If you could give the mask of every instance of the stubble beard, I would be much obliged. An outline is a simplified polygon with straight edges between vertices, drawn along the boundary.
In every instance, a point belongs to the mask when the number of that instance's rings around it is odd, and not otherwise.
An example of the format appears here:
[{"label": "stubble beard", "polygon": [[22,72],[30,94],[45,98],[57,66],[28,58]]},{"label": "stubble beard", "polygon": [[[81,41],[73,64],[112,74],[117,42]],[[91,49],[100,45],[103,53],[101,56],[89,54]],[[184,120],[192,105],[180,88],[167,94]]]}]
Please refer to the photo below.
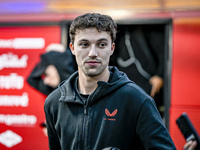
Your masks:
[{"label": "stubble beard", "polygon": [[104,71],[106,67],[105,65],[105,67],[101,66],[97,68],[90,68],[86,67],[82,70],[85,75],[90,77],[94,77],[100,75],[103,71],[104,73]]},{"label": "stubble beard", "polygon": [[84,63],[88,61],[84,61],[84,62],[79,68],[86,76],[90,77],[94,77],[99,75],[105,71],[106,67],[107,67],[109,66],[105,64],[107,63],[103,63],[102,60],[98,60],[99,63],[100,61],[100,65],[95,67],[94,65],[94,67],[88,66],[86,65],[88,64]]}]

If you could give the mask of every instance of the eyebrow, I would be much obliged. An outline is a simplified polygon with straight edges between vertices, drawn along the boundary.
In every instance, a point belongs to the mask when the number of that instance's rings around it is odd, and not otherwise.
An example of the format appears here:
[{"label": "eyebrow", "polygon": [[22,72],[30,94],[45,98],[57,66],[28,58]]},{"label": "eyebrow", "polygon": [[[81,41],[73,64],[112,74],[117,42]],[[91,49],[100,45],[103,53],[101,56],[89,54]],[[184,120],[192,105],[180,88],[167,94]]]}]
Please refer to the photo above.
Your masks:
[{"label": "eyebrow", "polygon": [[97,41],[108,41],[108,39],[104,38],[100,39]]},{"label": "eyebrow", "polygon": [[[102,39],[98,39],[97,42],[102,41],[107,41],[108,43],[108,39],[104,38],[100,38]],[[86,42],[90,40],[84,39],[82,39],[77,42],[87,41]]]}]

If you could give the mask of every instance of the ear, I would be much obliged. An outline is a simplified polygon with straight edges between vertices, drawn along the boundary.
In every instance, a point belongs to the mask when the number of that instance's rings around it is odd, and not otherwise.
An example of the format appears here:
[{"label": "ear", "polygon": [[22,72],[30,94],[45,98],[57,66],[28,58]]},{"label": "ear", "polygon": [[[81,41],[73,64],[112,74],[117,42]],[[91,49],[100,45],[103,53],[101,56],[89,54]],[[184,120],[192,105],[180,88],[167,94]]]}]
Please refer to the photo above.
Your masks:
[{"label": "ear", "polygon": [[114,53],[115,45],[115,43],[112,43],[111,48],[110,56]]},{"label": "ear", "polygon": [[75,55],[74,48],[73,44],[71,42],[70,44],[70,48],[73,55]]}]

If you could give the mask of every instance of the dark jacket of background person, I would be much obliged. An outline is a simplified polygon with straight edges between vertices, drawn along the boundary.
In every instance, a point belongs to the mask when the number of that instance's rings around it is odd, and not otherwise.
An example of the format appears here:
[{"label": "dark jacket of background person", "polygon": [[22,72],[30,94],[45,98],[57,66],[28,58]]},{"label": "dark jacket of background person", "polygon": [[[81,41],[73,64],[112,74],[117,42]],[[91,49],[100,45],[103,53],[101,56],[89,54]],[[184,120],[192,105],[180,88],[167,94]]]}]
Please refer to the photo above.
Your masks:
[{"label": "dark jacket of background person", "polygon": [[170,136],[166,128],[165,127],[153,100],[150,96],[149,96],[135,84],[129,80],[125,73],[121,72],[115,67],[110,67],[112,77],[109,82],[99,81],[97,89],[90,95],[85,103],[76,92],[74,84],[78,76],[78,72],[74,73],[69,79],[62,84],[53,92],[47,97],[44,107],[48,132],[49,144],[50,150],[60,150],[62,146],[62,150],[84,150],[82,149],[100,150],[109,146],[118,148],[122,150],[141,149],[168,150],[174,150],[176,149]]},{"label": "dark jacket of background person", "polygon": [[[116,66],[122,71],[126,73],[128,77],[138,85],[144,89],[149,95],[153,86],[150,83],[150,78],[156,75],[163,79],[164,81],[164,26],[155,26],[157,25],[152,26],[146,25],[140,26],[134,25],[136,26],[124,26],[118,27],[119,32],[118,33],[118,37],[116,41],[116,45],[114,54],[111,57],[110,65]],[[125,43],[125,33],[128,32],[130,37],[130,44],[132,48],[132,53],[134,56],[135,61],[126,66],[120,65],[119,60],[120,59],[127,63],[130,62],[130,54]],[[161,88],[160,92],[155,95],[154,99],[156,102],[157,106],[162,106],[163,104],[163,89]],[[140,73],[144,71],[149,75],[145,77]],[[136,64],[140,64],[142,66],[136,66]]]},{"label": "dark jacket of background person", "polygon": [[60,80],[61,82],[69,78],[70,75],[75,72],[76,68],[75,61],[72,55],[70,50],[67,50],[64,52],[50,51],[41,55],[41,60],[35,67],[29,76],[27,80],[30,85],[42,93],[46,95],[50,94],[55,88],[49,86],[44,84],[42,77],[43,76],[46,69],[49,65],[54,65],[58,72],[60,77]]}]

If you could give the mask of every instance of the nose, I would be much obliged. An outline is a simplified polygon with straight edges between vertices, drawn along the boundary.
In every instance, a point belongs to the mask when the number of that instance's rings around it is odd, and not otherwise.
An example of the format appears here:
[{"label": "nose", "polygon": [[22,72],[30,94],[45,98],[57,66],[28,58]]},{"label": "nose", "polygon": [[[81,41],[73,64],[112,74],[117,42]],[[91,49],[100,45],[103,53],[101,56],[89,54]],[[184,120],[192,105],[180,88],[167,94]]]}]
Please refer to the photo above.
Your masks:
[{"label": "nose", "polygon": [[97,50],[95,46],[93,45],[92,45],[90,50],[89,53],[89,57],[97,57],[98,53],[97,55]]}]

